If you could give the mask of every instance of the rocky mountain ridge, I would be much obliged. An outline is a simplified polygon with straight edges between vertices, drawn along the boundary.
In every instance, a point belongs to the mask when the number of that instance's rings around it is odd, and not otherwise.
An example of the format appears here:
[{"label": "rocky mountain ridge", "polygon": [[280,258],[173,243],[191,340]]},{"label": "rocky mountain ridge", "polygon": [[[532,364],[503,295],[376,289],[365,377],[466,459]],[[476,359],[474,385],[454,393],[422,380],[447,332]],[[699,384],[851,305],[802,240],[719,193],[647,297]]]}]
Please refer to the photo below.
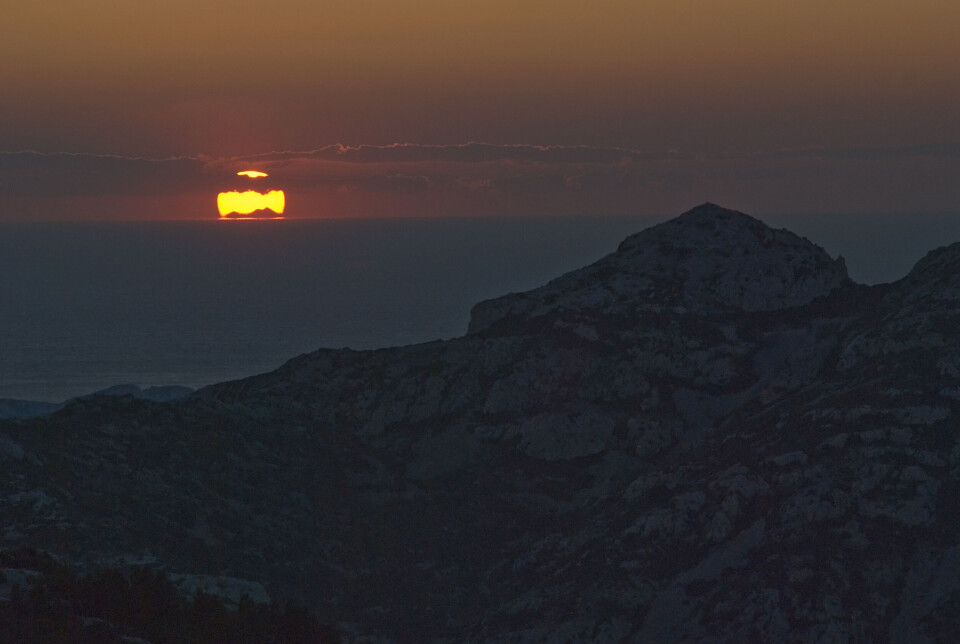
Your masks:
[{"label": "rocky mountain ridge", "polygon": [[868,288],[849,281],[844,266],[809,241],[710,203],[630,237],[613,254],[537,289],[477,304],[464,338],[375,351],[321,350],[294,359],[272,373],[210,387],[170,404],[102,396],[76,401],[50,417],[0,424],[0,539],[10,545],[35,545],[88,568],[125,561],[148,561],[177,574],[217,576],[259,582],[271,596],[297,598],[359,641],[943,641],[960,638],[953,616],[960,610],[960,507],[960,441],[954,420],[960,398],[960,244],[934,251],[900,282]]}]

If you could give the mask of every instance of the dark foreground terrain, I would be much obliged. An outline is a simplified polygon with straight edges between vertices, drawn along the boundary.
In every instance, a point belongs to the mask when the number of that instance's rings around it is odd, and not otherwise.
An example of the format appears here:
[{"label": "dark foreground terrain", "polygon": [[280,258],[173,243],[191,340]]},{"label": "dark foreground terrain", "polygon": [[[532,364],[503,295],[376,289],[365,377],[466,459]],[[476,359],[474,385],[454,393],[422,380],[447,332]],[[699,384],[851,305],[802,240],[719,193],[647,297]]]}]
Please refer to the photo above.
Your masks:
[{"label": "dark foreground terrain", "polygon": [[41,549],[80,574],[127,566],[161,572],[188,596],[191,590],[243,602],[293,601],[309,607],[317,623],[334,625],[346,641],[857,641],[932,642],[960,640],[960,436],[955,415],[960,409],[960,244],[933,251],[897,283],[866,288],[849,281],[844,265],[810,242],[709,203],[626,239],[613,254],[533,291],[479,303],[464,338],[376,351],[322,350],[295,358],[273,373],[210,387],[166,405],[122,396],[78,400],[48,417],[0,424],[0,545]]}]

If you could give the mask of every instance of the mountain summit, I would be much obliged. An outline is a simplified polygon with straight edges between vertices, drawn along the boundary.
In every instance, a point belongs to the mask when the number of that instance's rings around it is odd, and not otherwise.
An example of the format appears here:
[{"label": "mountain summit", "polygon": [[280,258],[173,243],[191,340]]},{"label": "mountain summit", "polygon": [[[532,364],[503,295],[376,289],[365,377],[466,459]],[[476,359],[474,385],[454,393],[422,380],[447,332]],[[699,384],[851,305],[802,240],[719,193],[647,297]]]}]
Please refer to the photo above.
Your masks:
[{"label": "mountain summit", "polygon": [[534,316],[559,308],[604,311],[680,306],[690,310],[702,312],[738,309],[749,311],[771,310],[803,305],[849,281],[843,259],[832,260],[822,248],[786,230],[775,230],[747,215],[706,203],[666,222],[628,237],[615,252],[587,267],[567,274],[538,289],[521,294],[514,294],[480,303],[472,311],[469,332],[478,332],[503,319],[519,315]]},{"label": "mountain summit", "polygon": [[627,238],[614,253],[542,287],[477,304],[464,338],[375,351],[317,350],[264,375],[211,386],[167,405],[120,396],[78,400],[49,417],[0,424],[0,534],[6,544],[43,548],[80,567],[144,560],[184,579],[227,579],[277,598],[298,599],[356,641],[635,641],[956,641],[960,604],[960,441],[955,420],[960,409],[959,247],[934,250],[901,282],[869,288],[849,281],[843,264],[806,239],[710,203]]}]

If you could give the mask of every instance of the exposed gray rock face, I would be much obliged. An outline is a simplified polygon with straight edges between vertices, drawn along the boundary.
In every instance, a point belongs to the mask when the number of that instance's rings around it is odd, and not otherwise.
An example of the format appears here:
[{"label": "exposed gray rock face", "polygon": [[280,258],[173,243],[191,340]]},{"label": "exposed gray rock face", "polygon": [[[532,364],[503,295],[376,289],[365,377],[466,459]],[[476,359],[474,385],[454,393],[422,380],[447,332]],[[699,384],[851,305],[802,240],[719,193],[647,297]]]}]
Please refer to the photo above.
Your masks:
[{"label": "exposed gray rock face", "polygon": [[960,245],[932,252],[900,283],[867,288],[848,281],[843,265],[806,240],[709,204],[627,239],[614,254],[541,288],[479,304],[465,338],[368,352],[322,350],[296,358],[272,373],[210,387],[172,404],[102,396],[76,401],[49,418],[0,425],[0,540],[43,547],[84,566],[147,558],[190,580],[220,579],[264,597],[300,599],[359,641],[798,641],[959,641],[960,439],[956,428],[960,391]]}]

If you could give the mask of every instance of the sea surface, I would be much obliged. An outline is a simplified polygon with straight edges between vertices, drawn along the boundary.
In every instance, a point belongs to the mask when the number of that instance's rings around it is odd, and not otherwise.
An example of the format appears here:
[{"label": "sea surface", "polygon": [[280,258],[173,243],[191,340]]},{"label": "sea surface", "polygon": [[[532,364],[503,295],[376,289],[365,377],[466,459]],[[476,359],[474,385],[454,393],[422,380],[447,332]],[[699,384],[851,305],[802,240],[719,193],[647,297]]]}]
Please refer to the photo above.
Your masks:
[{"label": "sea surface", "polygon": [[[365,349],[451,338],[465,333],[471,306],[481,300],[535,287],[613,251],[623,238],[668,217],[592,217],[440,218],[406,219],[165,222],[0,223],[0,397],[58,402],[117,384],[200,386],[272,370],[291,357],[323,347]],[[888,215],[816,216],[760,217],[774,227],[787,227],[825,247],[832,255],[843,254],[854,280],[869,283],[898,280],[930,249],[960,239],[960,215]]]}]

